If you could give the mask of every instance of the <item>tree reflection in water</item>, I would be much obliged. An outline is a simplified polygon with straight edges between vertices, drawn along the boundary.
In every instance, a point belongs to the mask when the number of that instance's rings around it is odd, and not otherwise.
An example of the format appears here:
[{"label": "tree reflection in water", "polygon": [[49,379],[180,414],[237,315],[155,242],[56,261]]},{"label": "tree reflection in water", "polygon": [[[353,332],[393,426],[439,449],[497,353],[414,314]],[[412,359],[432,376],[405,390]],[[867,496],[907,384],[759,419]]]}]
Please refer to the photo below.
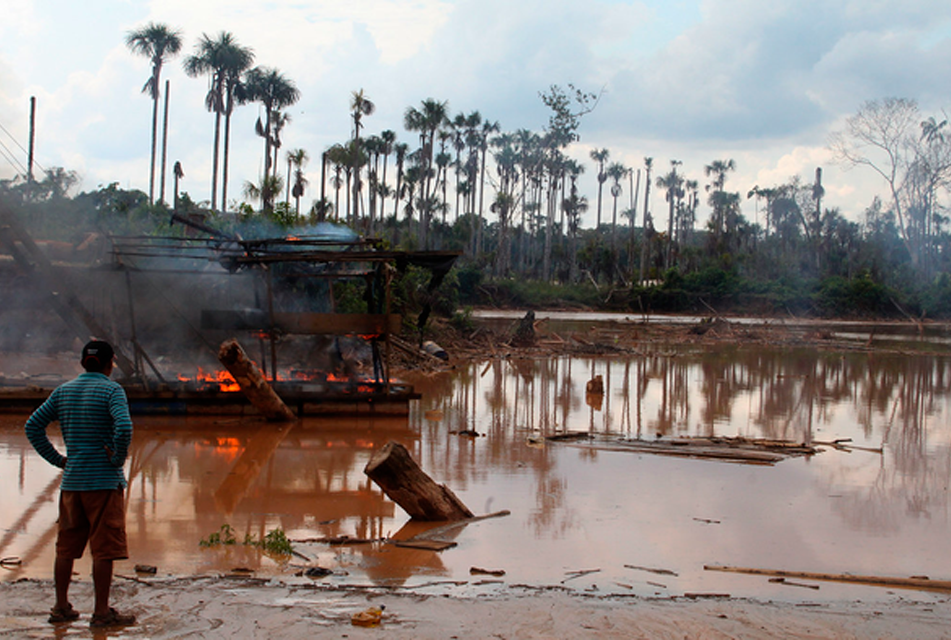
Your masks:
[{"label": "tree reflection in water", "polygon": [[[199,553],[197,542],[228,522],[239,539],[280,527],[292,537],[382,538],[409,532],[405,516],[361,472],[375,449],[393,439],[405,444],[426,472],[449,487],[477,514],[508,508],[513,516],[474,524],[454,536],[460,547],[439,554],[375,545],[313,548],[313,561],[350,573],[352,581],[407,582],[435,575],[467,576],[469,565],[504,567],[514,578],[559,583],[562,568],[603,567],[602,581],[630,582],[630,576],[609,573],[628,563],[677,569],[685,586],[713,577],[697,575],[706,561],[763,566],[790,557],[800,563],[790,569],[951,575],[951,561],[937,550],[951,533],[947,488],[951,479],[951,374],[948,357],[825,351],[807,348],[766,348],[759,346],[653,351],[629,357],[491,358],[441,374],[407,376],[423,397],[407,418],[305,419],[283,433],[250,418],[136,418],[128,495],[129,535],[136,562],[158,565],[163,571],[228,570],[236,559]],[[9,525],[3,532],[0,554],[19,556],[25,563],[3,579],[50,573],[57,473],[33,453],[21,430],[24,417],[0,417],[0,474],[19,480],[0,487]],[[883,453],[831,451],[765,468],[580,449],[546,443],[545,436],[580,431],[632,438],[726,435],[822,442],[851,437],[853,445],[883,449]],[[600,409],[585,401],[586,382],[601,375],[605,388]],[[715,518],[720,524],[700,529],[695,517]],[[240,559],[263,571],[266,560]],[[475,430],[481,437],[452,435]]]}]

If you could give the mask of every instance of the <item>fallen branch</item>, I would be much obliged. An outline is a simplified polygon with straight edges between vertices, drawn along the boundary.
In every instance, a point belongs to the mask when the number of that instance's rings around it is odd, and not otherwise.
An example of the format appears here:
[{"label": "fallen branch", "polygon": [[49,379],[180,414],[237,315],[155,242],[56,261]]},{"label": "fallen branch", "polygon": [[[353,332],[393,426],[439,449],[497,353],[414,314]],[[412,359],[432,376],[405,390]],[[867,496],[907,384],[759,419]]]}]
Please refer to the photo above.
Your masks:
[{"label": "fallen branch", "polygon": [[431,540],[438,536],[442,535],[458,528],[461,528],[478,521],[494,518],[507,516],[511,513],[508,509],[481,516],[475,516],[451,522],[451,523],[433,528],[407,539],[407,541],[427,540]]},{"label": "fallen branch", "polygon": [[624,567],[630,569],[644,571],[660,575],[679,576],[676,572],[670,570],[664,569],[652,568],[633,565],[625,564]]},{"label": "fallen branch", "polygon": [[951,591],[951,581],[941,581],[931,580],[925,577],[918,577],[904,578],[877,576],[790,571],[713,565],[704,565],[705,570],[802,579],[842,582],[878,586],[936,591]]},{"label": "fallen branch", "polygon": [[567,577],[560,583],[563,584],[570,580],[571,580],[591,574],[600,572],[602,570],[599,568],[597,569],[580,570],[568,571],[566,573]]}]

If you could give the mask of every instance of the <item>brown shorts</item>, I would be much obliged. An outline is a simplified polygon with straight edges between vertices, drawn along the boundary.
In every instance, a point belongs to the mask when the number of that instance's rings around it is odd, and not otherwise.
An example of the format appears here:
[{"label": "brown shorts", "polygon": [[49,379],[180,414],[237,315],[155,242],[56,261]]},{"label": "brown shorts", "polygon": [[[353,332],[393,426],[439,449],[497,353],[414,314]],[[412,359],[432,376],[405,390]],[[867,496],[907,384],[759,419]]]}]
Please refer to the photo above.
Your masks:
[{"label": "brown shorts", "polygon": [[58,534],[56,545],[57,557],[76,559],[82,557],[87,541],[94,560],[119,560],[128,558],[128,551],[125,526],[125,514],[123,489],[110,490],[82,491],[60,491]]}]

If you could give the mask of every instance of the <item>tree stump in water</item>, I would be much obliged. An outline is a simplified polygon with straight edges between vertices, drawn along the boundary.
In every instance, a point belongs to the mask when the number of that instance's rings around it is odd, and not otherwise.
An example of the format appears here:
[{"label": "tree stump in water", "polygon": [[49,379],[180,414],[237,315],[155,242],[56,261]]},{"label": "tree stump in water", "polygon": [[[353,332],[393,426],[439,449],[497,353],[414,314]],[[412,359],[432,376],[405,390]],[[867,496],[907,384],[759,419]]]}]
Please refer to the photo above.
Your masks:
[{"label": "tree stump in water", "polygon": [[453,492],[444,485],[439,485],[420,468],[404,446],[391,440],[374,454],[364,469],[364,473],[380,487],[386,495],[407,512],[412,519],[423,521],[460,520],[473,517],[473,513],[465,506]]},{"label": "tree stump in water", "polygon": [[535,319],[535,315],[533,311],[528,311],[524,317],[519,322],[511,342],[512,346],[519,347],[530,347],[535,345],[535,330],[534,325]]},{"label": "tree stump in water", "polygon": [[270,421],[291,421],[296,420],[296,416],[277,394],[267,381],[261,371],[254,362],[249,359],[241,346],[235,339],[224,341],[220,347],[218,357],[220,362],[226,367],[251,403]]}]

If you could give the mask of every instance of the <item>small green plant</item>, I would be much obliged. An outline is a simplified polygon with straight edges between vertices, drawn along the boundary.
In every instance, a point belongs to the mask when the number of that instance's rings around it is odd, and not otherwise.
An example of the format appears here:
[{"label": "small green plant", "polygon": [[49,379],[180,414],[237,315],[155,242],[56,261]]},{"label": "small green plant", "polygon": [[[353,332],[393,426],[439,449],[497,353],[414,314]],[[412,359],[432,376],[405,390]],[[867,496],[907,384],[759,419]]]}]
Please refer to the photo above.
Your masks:
[{"label": "small green plant", "polygon": [[237,543],[234,534],[234,529],[227,523],[221,526],[220,530],[209,535],[208,539],[202,539],[199,543],[199,547],[210,547],[224,545],[233,545]]},{"label": "small green plant", "polygon": [[[293,551],[292,544],[282,529],[278,528],[268,532],[262,540],[258,541],[253,534],[246,534],[243,542],[243,546],[252,546],[257,547],[270,554],[277,555],[291,555]],[[202,539],[198,545],[203,548],[215,547],[223,545],[233,545],[237,544],[233,528],[228,524],[222,524],[220,531],[210,534],[207,539]]]},{"label": "small green plant", "polygon": [[292,545],[282,529],[274,529],[266,534],[264,538],[258,545],[265,551],[272,554],[281,555],[291,555],[293,551]]}]

